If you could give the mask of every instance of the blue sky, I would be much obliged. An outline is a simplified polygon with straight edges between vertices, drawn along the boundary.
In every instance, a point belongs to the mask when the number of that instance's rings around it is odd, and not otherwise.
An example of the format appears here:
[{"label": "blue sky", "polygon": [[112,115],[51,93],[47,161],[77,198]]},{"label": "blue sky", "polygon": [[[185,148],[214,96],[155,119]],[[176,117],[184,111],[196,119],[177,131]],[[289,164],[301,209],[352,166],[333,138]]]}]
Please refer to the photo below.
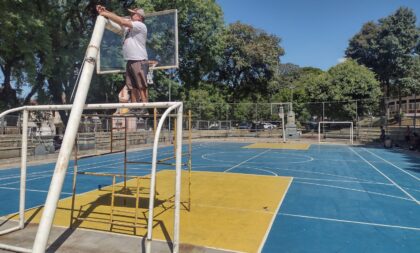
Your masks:
[{"label": "blue sky", "polygon": [[420,25],[420,0],[286,0],[215,0],[223,9],[225,21],[227,24],[239,21],[264,30],[269,33],[279,36],[282,40],[281,45],[285,50],[286,54],[281,59],[282,63],[293,63],[303,67],[308,66],[318,67],[325,70],[337,64],[339,60],[343,57],[350,38],[359,31],[363,24],[369,21],[376,21],[393,13],[398,7],[403,6],[413,9],[418,19],[417,25]]}]

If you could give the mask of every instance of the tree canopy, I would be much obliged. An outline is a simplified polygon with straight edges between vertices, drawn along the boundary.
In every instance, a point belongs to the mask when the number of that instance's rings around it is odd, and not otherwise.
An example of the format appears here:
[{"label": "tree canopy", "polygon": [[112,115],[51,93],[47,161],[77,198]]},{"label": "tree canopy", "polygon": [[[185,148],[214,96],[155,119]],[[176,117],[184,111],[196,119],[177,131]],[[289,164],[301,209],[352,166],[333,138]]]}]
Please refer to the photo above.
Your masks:
[{"label": "tree canopy", "polygon": [[413,58],[418,47],[420,32],[418,27],[416,27],[416,17],[413,11],[408,8],[401,7],[392,14],[384,18],[380,19],[377,23],[371,22],[364,24],[360,32],[355,35],[350,41],[346,52],[346,56],[355,60],[359,63],[371,68],[377,75],[388,98],[391,93],[391,83],[398,84],[397,80],[404,77],[413,62]]},{"label": "tree canopy", "polygon": [[[4,78],[0,91],[0,108],[4,109],[28,103],[35,97],[39,103],[71,103],[70,97],[79,72],[97,14],[94,7],[100,2],[106,3],[107,8],[121,15],[126,14],[126,8],[142,7],[148,12],[178,9],[179,51],[179,69],[168,71],[154,71],[156,84],[150,87],[150,101],[167,101],[170,93],[172,100],[183,100],[189,108],[203,108],[201,117],[211,120],[230,114],[239,119],[251,117],[255,110],[269,110],[265,108],[253,108],[250,103],[293,102],[298,118],[305,120],[319,113],[319,107],[307,105],[330,101],[362,101],[356,106],[342,107],[343,117],[356,118],[356,110],[360,114],[377,109],[382,89],[387,97],[396,94],[400,96],[420,91],[419,74],[420,32],[414,12],[410,9],[402,7],[390,15],[376,21],[369,21],[362,26],[360,31],[351,38],[345,53],[348,60],[325,71],[311,67],[301,67],[292,63],[282,63],[281,59],[285,52],[280,37],[240,22],[224,24],[223,11],[215,0],[130,0],[118,1],[72,0],[62,1],[42,0],[27,1],[12,0],[0,2],[0,66]],[[93,76],[88,102],[115,102],[123,81],[122,75]],[[29,92],[22,97],[22,88]],[[67,115],[61,115],[65,121]]]}]

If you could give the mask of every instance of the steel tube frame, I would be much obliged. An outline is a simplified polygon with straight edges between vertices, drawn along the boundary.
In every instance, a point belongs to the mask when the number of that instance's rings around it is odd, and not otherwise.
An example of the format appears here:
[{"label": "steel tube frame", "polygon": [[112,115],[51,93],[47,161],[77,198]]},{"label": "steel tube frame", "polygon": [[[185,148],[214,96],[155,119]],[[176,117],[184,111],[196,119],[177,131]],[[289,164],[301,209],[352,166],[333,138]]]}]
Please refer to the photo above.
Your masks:
[{"label": "steel tube frame", "polygon": [[21,172],[20,189],[20,193],[19,216],[19,225],[20,229],[23,229],[25,224],[25,220],[24,216],[25,210],[26,181],[27,165],[27,158],[28,136],[28,122],[29,114],[28,110],[24,110],[23,113],[22,136],[22,141],[21,146],[22,144],[21,157]]},{"label": "steel tube frame", "polygon": [[[23,114],[22,132],[21,151],[21,169],[20,190],[19,213],[19,223],[17,226],[1,231],[0,230],[0,235],[6,234],[15,231],[19,230],[24,228],[25,222],[24,214],[25,210],[25,204],[26,182],[26,178],[27,156],[27,147],[28,119],[28,111],[24,109]],[[0,246],[0,249],[4,247]],[[1,245],[5,244],[0,244]]]},{"label": "steel tube frame", "polygon": [[[83,110],[101,110],[110,109],[127,108],[131,109],[144,108],[167,108],[176,104],[180,104],[182,102],[152,102],[148,103],[109,103],[89,104],[83,105]],[[71,110],[74,104],[66,104],[64,105],[46,105],[24,106],[15,108],[7,110],[1,113],[0,114],[0,118],[1,118],[10,113],[22,111],[26,109],[29,111],[37,111],[60,110]]]},{"label": "steel tube frame", "polygon": [[[182,129],[182,110],[183,106],[181,102],[167,103],[135,103],[103,104],[85,105],[87,95],[97,59],[100,45],[106,25],[109,21],[102,16],[98,16],[90,42],[85,55],[85,63],[82,70],[77,90],[73,104],[65,105],[55,105],[25,106],[8,110],[0,114],[0,118],[10,113],[24,110],[24,115],[28,116],[28,111],[57,110],[71,110],[68,126],[65,133],[48,193],[32,250],[35,253],[44,253],[46,249],[48,240],[67,169],[77,133],[82,113],[84,109],[104,109],[127,108],[165,108],[169,107],[159,123],[159,133],[164,120],[169,112],[177,108],[179,109],[177,114],[179,129]],[[178,144],[176,163],[176,175],[175,218],[173,252],[178,252],[179,242],[179,219],[180,197],[180,178],[181,166],[182,130],[177,132]],[[23,164],[21,180],[20,205],[19,209],[20,215],[19,227],[10,229],[9,228],[8,232],[23,228],[24,222],[23,218],[25,195],[27,140],[22,142],[22,164]],[[154,161],[153,176],[156,177],[156,164],[158,140],[159,134],[156,134],[153,152]],[[32,252],[27,249],[13,246],[0,244],[0,248],[14,250],[20,252]],[[154,191],[151,191],[151,211],[149,212],[152,222],[149,222],[149,229],[152,229],[153,217],[153,209]],[[27,135],[27,129],[22,132],[22,138]],[[147,239],[152,239],[151,232]],[[23,127],[27,127],[27,120]]]},{"label": "steel tube frame", "polygon": [[[27,155],[23,155],[27,152],[27,131],[29,112],[34,111],[63,110],[71,110],[73,105],[40,105],[36,106],[25,106],[8,110],[0,114],[0,119],[9,113],[23,111],[22,138],[21,181],[19,215],[19,226],[0,231],[0,235],[10,233],[22,229],[20,224],[24,224],[24,209],[26,184],[26,169]],[[125,107],[126,108],[168,108],[161,118],[159,124],[155,137],[155,147],[153,152],[157,152],[157,141],[160,135],[163,123],[173,110],[180,108],[177,113],[177,128],[181,130],[182,128],[182,107],[183,109],[182,102],[159,102],[155,103],[127,103],[123,104],[119,103],[107,104],[90,104],[84,105],[84,109],[113,109]],[[182,131],[177,131],[176,175],[177,173],[175,187],[176,195],[179,195],[181,187],[180,182],[181,173],[182,139]],[[174,235],[173,252],[179,252],[179,232],[180,196],[175,196],[175,218]],[[32,250],[0,243],[0,249],[5,249],[17,252],[32,252]],[[157,153],[155,153],[154,166],[155,175],[156,175]],[[149,240],[151,243],[152,237],[152,233],[151,232]],[[153,214],[148,217],[153,219]],[[72,147],[70,150],[69,156],[71,155]],[[151,198],[152,202],[154,199],[154,195]],[[153,224],[152,220],[149,224]],[[150,192],[154,194],[154,191]],[[153,208],[151,212],[153,213]]]},{"label": "steel tube frame", "polygon": [[170,112],[178,107],[177,118],[177,127],[178,129],[176,137],[177,141],[176,162],[176,168],[175,197],[175,214],[173,248],[173,253],[179,253],[179,229],[180,207],[180,199],[181,183],[180,179],[181,175],[182,131],[183,105],[181,104],[177,104],[170,107],[165,111],[160,120],[154,138],[151,175],[149,202],[148,225],[146,241],[146,252],[151,253],[151,247],[153,232],[154,206],[155,190],[154,192],[156,181],[157,157],[157,153],[160,133],[164,122]]},{"label": "steel tube frame", "polygon": [[[174,229],[173,252],[179,253],[180,207],[181,177],[182,137],[182,132],[183,106],[182,102],[157,102],[155,103],[134,103],[92,104],[86,104],[83,109],[114,109],[123,107],[127,108],[163,108],[167,107],[167,109],[160,119],[156,132],[154,141],[152,167],[152,182],[155,186],[156,180],[157,154],[158,142],[163,124],[166,119],[173,110],[178,109],[177,116],[177,124],[176,128],[180,130],[176,134],[176,160],[175,207],[175,222]],[[20,200],[19,213],[19,226],[0,231],[0,235],[16,231],[22,229],[24,225],[24,221],[26,180],[27,147],[28,117],[30,111],[66,110],[72,109],[73,105],[41,105],[37,106],[25,106],[8,110],[0,114],[0,119],[6,115],[13,112],[23,111],[22,138],[21,179]],[[148,231],[153,229],[153,218],[154,196],[154,191],[150,191],[150,197]],[[0,243],[0,249],[11,250],[17,252],[36,252],[33,250]],[[151,251],[152,232],[148,232],[146,243],[146,250]],[[44,235],[47,240],[50,230],[47,231],[38,229],[37,233],[49,233]],[[72,148],[69,149],[67,164],[72,152]],[[50,217],[53,218],[55,213],[55,208]],[[61,186],[57,196],[61,194]],[[51,184],[55,182],[53,177]],[[57,188],[49,189],[57,191]],[[38,252],[45,252],[46,244],[44,250]],[[61,184],[65,181],[63,177]],[[71,147],[75,144],[74,140]],[[76,137],[77,131],[73,137]]]}]

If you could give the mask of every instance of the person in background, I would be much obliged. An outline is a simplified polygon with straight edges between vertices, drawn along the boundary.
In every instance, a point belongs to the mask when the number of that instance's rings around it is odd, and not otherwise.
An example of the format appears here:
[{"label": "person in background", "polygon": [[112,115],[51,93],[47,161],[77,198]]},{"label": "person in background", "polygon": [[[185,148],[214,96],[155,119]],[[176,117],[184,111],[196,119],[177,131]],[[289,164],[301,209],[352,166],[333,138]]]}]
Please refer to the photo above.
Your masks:
[{"label": "person in background", "polygon": [[380,139],[383,143],[385,140],[386,135],[385,134],[385,130],[383,126],[380,126],[380,132],[381,130]]},{"label": "person in background", "polygon": [[408,143],[410,143],[411,131],[410,127],[408,125],[405,132],[405,139],[406,143],[410,144]]}]

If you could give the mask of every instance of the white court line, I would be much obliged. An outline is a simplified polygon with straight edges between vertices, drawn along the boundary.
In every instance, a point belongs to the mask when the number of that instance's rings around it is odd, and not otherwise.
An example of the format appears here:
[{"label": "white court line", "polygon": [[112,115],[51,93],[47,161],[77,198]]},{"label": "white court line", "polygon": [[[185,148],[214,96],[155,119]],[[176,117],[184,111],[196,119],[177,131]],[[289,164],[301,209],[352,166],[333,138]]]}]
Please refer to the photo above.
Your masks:
[{"label": "white court line", "polygon": [[373,168],[387,179],[395,186],[399,189],[409,197],[413,200],[419,205],[420,205],[420,202],[406,191],[400,186],[397,184],[391,179],[382,172],[372,164],[363,157],[358,153],[356,151],[349,147],[349,149],[353,152],[368,164]]},{"label": "white court line", "polygon": [[348,180],[344,180],[326,179],[312,178],[296,177],[294,176],[295,179],[306,180],[320,181],[335,182],[351,183],[368,184],[376,184],[390,186],[394,186],[391,184],[383,183],[368,181],[364,181]]},{"label": "white court line", "polygon": [[[101,164],[107,162],[115,160],[115,159],[116,158],[112,159],[101,160],[97,162],[92,163],[80,164],[78,166],[78,170],[79,172],[86,171],[103,167],[105,167],[113,165],[123,164],[125,162],[121,161],[122,162],[109,163],[102,165],[95,166],[91,167],[91,165]],[[51,170],[41,171],[39,171],[26,174],[28,178],[32,176],[35,176],[29,179],[26,180],[30,181],[47,178],[52,176],[52,174],[45,175],[37,177],[34,175],[45,174],[50,173],[54,171],[54,169]],[[137,155],[130,158],[135,158],[140,159],[149,157],[153,154],[149,153],[145,153],[147,154],[142,153],[142,154]],[[0,186],[4,186],[9,185],[20,183],[20,179],[16,181],[0,184]],[[17,175],[13,175],[13,176],[1,178],[0,179],[5,179],[20,178],[20,175],[16,176]],[[68,172],[65,173],[67,174],[73,174],[73,172],[72,168],[69,168]],[[114,154],[106,154],[108,155],[100,156],[96,156],[99,157],[105,157],[111,155],[116,155]],[[161,155],[165,155],[173,152],[166,152],[159,154]],[[117,167],[113,167],[109,170],[117,169]],[[135,151],[132,153],[141,152],[139,151]],[[84,169],[81,168],[83,167]]]},{"label": "white court line", "polygon": [[287,216],[302,218],[318,220],[331,221],[338,222],[355,224],[364,225],[374,226],[392,228],[402,229],[420,231],[420,228],[416,227],[410,227],[404,226],[392,225],[377,223],[365,222],[349,220],[336,219],[332,218],[320,217],[313,216],[301,215],[286,213],[280,213],[276,215],[280,215]]},{"label": "white court line", "polygon": [[267,150],[266,150],[246,160],[226,170],[223,172],[227,172],[232,170],[249,161],[262,155],[268,152],[269,151],[271,150],[269,149]]},{"label": "white court line", "polygon": [[[116,158],[110,158],[112,159],[107,159],[101,160],[97,162],[91,163],[81,164],[83,163],[78,164],[79,171],[83,171],[101,167],[118,164],[123,162],[112,163],[110,164],[107,162],[116,160],[114,159]],[[39,171],[28,173],[27,172],[27,177],[33,176],[34,175],[45,174],[53,172],[55,170],[52,168],[48,170],[45,170]],[[0,180],[6,180],[14,178],[19,178],[22,176],[19,174],[13,174],[6,177],[1,177]],[[151,156],[151,152],[150,154],[144,154],[135,156],[133,157],[139,159],[142,158],[146,158]],[[103,165],[99,165],[97,164],[103,164],[101,163],[106,163],[108,164]],[[94,167],[88,167],[91,166],[91,165],[98,165]],[[101,156],[104,157],[109,155],[111,154],[106,154],[108,155]],[[85,168],[87,169],[81,169],[83,168],[81,167]],[[54,164],[52,163],[47,163],[50,164]],[[71,169],[72,168],[68,169],[71,170]],[[166,154],[168,153],[163,153]],[[15,168],[18,169],[20,168]]]},{"label": "white court line", "polygon": [[386,160],[374,153],[364,148],[362,149],[373,155],[384,161],[394,167],[407,174],[412,177],[418,181],[420,181],[420,179],[414,175],[413,175],[410,173],[401,168],[396,165],[392,163],[387,160]]},{"label": "white court line", "polygon": [[252,167],[244,167],[248,169],[261,171],[266,172],[275,176],[278,176],[278,174],[274,173],[275,172],[269,170],[256,168]]},{"label": "white court line", "polygon": [[282,197],[273,216],[268,228],[267,229],[263,239],[260,245],[258,252],[261,252],[270,232],[273,225],[275,221],[276,217],[277,216],[283,201],[289,189],[291,184],[292,184],[293,179],[292,177],[287,187],[285,192]]},{"label": "white court line", "polygon": [[[284,159],[280,161],[268,162],[264,162],[264,164],[276,164],[281,163],[288,164],[307,163],[312,161],[315,159],[312,157],[307,155],[295,154],[280,153],[285,156],[282,157],[274,156],[281,159]],[[213,159],[209,157],[219,154],[221,154],[226,155],[227,153],[231,157],[237,154],[240,154],[240,156],[246,156],[247,153],[255,153],[252,151],[245,152],[241,151],[232,151],[228,152],[222,152],[206,153],[201,156],[202,159],[214,162],[221,163],[221,162],[226,163],[235,163],[235,161],[227,160],[217,159],[217,157]],[[306,158],[307,160],[288,161],[287,159],[291,157],[298,158]],[[257,163],[255,162],[250,162],[253,163]],[[273,150],[270,151],[274,152]]]},{"label": "white court line", "polygon": [[[41,190],[29,189],[27,188],[24,190],[32,192],[37,192],[48,193],[48,191],[46,190]],[[1,187],[0,185],[0,189],[13,190],[21,191],[20,190],[20,188],[6,187]],[[61,192],[62,194],[71,195],[72,195],[72,193],[62,192]]]},{"label": "white court line", "polygon": [[295,180],[296,183],[298,183],[312,185],[325,187],[334,188],[346,190],[360,192],[383,196],[400,199],[405,200],[412,201],[411,199],[397,196],[386,194],[376,192],[368,191],[357,189],[344,187],[329,185],[320,184],[314,183],[297,181]]},{"label": "white court line", "polygon": [[299,170],[292,169],[280,168],[271,168],[269,169],[282,170],[291,171],[300,173],[315,174],[331,176],[335,177],[351,179],[362,180],[364,179],[355,178],[357,177],[343,176],[334,174],[318,172],[311,171]]},{"label": "white court line", "polygon": [[[99,168],[106,167],[113,165],[123,164],[125,162],[121,161],[122,162],[109,163],[102,165],[95,166],[91,166],[89,165],[100,164],[116,159],[108,159],[110,160],[100,161],[95,163],[91,163],[80,165],[78,165],[78,170],[79,172],[91,170]],[[54,169],[51,170],[29,173],[28,176],[29,177],[36,175],[50,173],[54,171]],[[31,181],[50,177],[53,175],[51,174],[47,174],[49,175],[45,175],[28,179],[27,180],[27,181]],[[0,186],[4,186],[14,184],[20,183],[20,179],[16,181],[0,184]],[[134,156],[137,158],[146,158],[151,156],[151,154],[146,154],[139,156]],[[72,168],[69,168],[68,172],[65,173],[67,174],[73,174],[73,172]],[[110,167],[111,170],[116,169],[118,168],[116,167]],[[3,179],[8,179],[15,178],[15,176],[9,178],[5,178]],[[168,153],[163,153],[166,154]],[[84,169],[81,168],[83,167]]]},{"label": "white court line", "polygon": [[420,190],[419,189],[415,189],[406,187],[403,188],[408,189],[414,191],[420,192]]}]

